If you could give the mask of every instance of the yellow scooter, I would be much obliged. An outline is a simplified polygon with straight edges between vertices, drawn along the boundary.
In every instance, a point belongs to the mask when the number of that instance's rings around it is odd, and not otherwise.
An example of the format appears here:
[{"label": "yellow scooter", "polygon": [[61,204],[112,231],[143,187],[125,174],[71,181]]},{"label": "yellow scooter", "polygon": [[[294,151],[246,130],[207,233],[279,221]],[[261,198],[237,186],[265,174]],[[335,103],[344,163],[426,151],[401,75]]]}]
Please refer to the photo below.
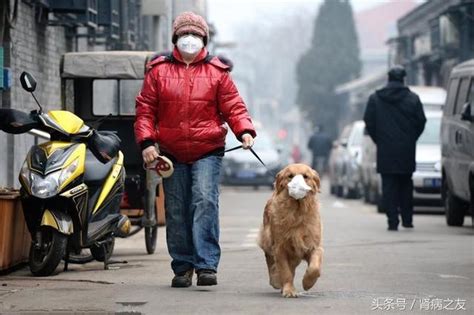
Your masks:
[{"label": "yellow scooter", "polygon": [[40,109],[27,114],[13,109],[0,109],[0,129],[6,132],[17,134],[26,132],[34,128],[49,133],[50,141],[32,146],[21,169],[19,177],[21,185],[21,198],[24,214],[32,240],[29,258],[29,266],[34,276],[47,276],[53,273],[62,259],[65,260],[65,271],[69,260],[69,254],[79,254],[83,248],[89,248],[93,257],[99,261],[103,261],[106,270],[114,247],[114,236],[125,237],[130,229],[130,220],[125,216],[120,214],[120,207],[124,186],[125,170],[123,166],[123,154],[119,151],[120,139],[112,132],[98,131],[85,125],[83,121],[71,112],[58,110],[43,113],[40,105],[33,93],[36,87],[36,82],[30,74],[23,72],[20,78],[21,84],[26,91],[31,92]]}]

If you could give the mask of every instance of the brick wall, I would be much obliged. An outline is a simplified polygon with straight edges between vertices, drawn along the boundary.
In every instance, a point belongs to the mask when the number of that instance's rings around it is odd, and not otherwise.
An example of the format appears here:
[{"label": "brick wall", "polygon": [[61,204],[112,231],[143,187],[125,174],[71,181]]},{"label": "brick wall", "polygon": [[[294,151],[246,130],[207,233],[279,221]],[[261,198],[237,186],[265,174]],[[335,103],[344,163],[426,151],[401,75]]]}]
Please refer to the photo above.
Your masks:
[{"label": "brick wall", "polygon": [[[35,77],[38,83],[35,94],[45,110],[57,109],[61,108],[59,67],[62,54],[71,50],[72,41],[66,38],[65,28],[56,26],[48,26],[45,16],[40,16],[40,11],[20,0],[18,14],[14,27],[10,32],[11,43],[6,43],[6,58],[7,64],[12,70],[13,83],[9,95],[9,104],[3,102],[3,106],[28,111],[38,108],[32,96],[21,88],[19,77],[22,71],[28,71]],[[0,148],[6,148],[6,150],[0,150],[0,186],[5,185],[19,187],[17,177],[24,160],[26,154],[35,141],[33,135],[14,135],[8,140],[7,136],[2,136],[0,142]]]}]

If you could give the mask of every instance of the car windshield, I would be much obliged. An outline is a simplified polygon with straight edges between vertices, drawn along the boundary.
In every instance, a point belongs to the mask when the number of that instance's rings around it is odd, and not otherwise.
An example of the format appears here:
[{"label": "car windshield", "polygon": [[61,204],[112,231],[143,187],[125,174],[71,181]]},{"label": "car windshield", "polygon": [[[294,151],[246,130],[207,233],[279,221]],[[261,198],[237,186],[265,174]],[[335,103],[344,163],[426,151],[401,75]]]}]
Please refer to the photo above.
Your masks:
[{"label": "car windshield", "polygon": [[418,140],[418,144],[439,144],[440,142],[440,130],[441,118],[439,117],[429,117],[425,126],[425,128],[422,134]]}]

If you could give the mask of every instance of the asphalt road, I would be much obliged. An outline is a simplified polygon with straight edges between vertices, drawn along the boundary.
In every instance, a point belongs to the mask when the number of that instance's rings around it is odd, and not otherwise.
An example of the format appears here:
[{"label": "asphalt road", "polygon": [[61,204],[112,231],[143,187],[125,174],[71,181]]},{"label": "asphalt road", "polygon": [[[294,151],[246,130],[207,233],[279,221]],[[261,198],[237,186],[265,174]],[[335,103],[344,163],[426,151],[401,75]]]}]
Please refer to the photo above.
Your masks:
[{"label": "asphalt road", "polygon": [[[112,270],[104,271],[101,263],[90,263],[86,265],[71,265],[70,271],[47,278],[33,278],[26,268],[0,278],[0,313],[53,314],[100,314],[104,313],[159,314],[370,314],[374,313],[405,314],[448,314],[455,312],[474,314],[474,230],[470,225],[460,228],[447,227],[443,216],[438,214],[417,214],[414,219],[415,230],[402,229],[398,232],[387,232],[385,216],[377,213],[373,206],[365,205],[361,201],[336,199],[328,194],[325,185],[321,197],[325,254],[321,278],[312,290],[301,293],[298,299],[283,299],[279,292],[269,286],[263,254],[255,242],[265,202],[272,192],[268,189],[223,188],[221,195],[221,235],[222,257],[218,275],[219,286],[207,288],[194,286],[183,289],[171,288],[170,260],[166,249],[164,228],[159,231],[159,242],[156,254],[146,255],[143,234],[138,234],[131,238],[117,241],[114,259],[128,261],[126,265],[116,265]],[[301,265],[296,275],[296,288],[302,292],[301,280],[305,265]]]}]

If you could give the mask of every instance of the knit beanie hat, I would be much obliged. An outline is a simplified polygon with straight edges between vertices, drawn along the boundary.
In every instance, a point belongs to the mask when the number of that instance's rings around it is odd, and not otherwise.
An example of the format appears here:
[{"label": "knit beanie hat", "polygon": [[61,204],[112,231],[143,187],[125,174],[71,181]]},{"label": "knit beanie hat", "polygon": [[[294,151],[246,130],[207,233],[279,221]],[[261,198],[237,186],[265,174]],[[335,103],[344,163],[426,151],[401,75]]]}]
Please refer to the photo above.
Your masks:
[{"label": "knit beanie hat", "polygon": [[177,16],[173,24],[173,30],[172,43],[176,44],[178,37],[183,34],[189,33],[193,33],[199,35],[203,37],[203,41],[205,46],[207,45],[209,34],[209,28],[206,22],[203,17],[192,12],[184,12]]}]

